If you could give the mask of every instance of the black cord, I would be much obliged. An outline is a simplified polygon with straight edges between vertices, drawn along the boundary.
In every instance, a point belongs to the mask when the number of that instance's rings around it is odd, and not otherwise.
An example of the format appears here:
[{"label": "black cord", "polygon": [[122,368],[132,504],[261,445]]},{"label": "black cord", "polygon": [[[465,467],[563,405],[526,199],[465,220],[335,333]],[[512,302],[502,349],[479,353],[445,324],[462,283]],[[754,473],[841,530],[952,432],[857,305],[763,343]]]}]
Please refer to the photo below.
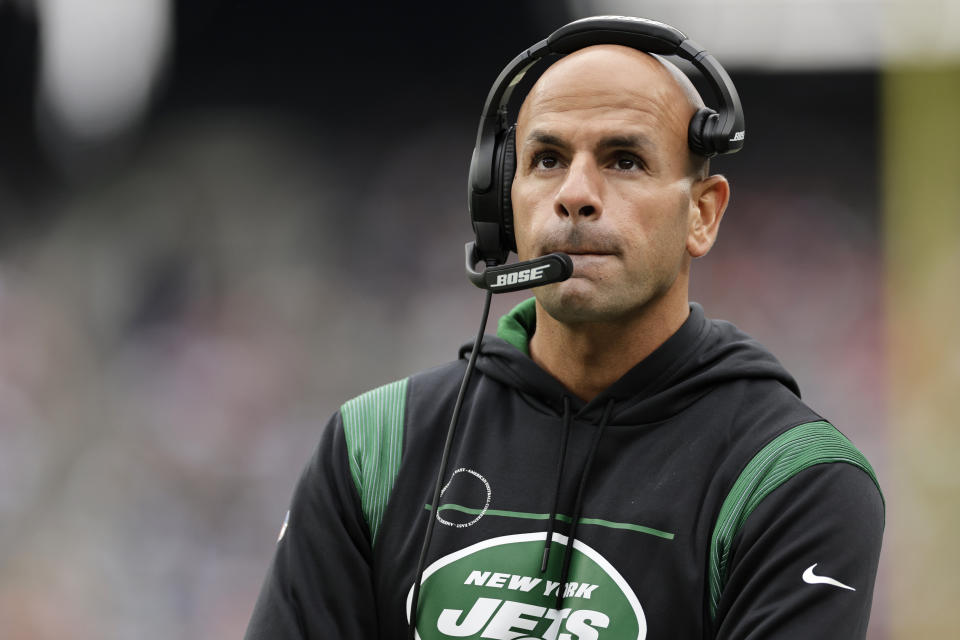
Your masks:
[{"label": "black cord", "polygon": [[563,431],[559,459],[554,486],[554,498],[548,522],[548,526],[542,558],[540,573],[545,573],[547,569],[559,502],[563,470],[571,425],[570,406],[570,398],[564,393],[563,400]]},{"label": "black cord", "polygon": [[598,426],[595,432],[584,468],[581,475],[570,528],[567,543],[564,547],[563,559],[560,579],[555,606],[557,610],[561,610],[564,597],[564,591],[568,582],[573,547],[576,533],[582,510],[584,490],[593,464],[594,456],[603,433],[609,421],[613,405],[615,400],[611,397],[605,408]]},{"label": "black cord", "polygon": [[429,518],[423,544],[418,563],[411,601],[409,636],[411,640],[415,640],[418,609],[419,593],[427,555],[439,509],[439,500],[445,472],[455,433],[460,411],[467,387],[473,372],[487,322],[492,298],[492,291],[487,290],[480,327],[473,346],[455,404],[445,443],[432,499],[430,505]]}]

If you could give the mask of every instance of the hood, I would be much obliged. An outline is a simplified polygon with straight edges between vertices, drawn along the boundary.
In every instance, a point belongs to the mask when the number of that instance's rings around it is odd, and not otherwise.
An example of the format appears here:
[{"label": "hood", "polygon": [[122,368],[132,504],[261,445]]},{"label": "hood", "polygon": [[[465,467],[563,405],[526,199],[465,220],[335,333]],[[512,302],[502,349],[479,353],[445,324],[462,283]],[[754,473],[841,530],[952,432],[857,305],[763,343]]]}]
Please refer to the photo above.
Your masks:
[{"label": "hood", "polygon": [[[719,385],[742,379],[773,379],[799,397],[800,393],[796,382],[773,355],[758,342],[727,321],[707,319],[700,304],[691,303],[688,319],[668,340],[587,404],[572,396],[561,383],[535,363],[529,356],[529,340],[535,330],[536,317],[534,299],[530,298],[521,303],[499,320],[497,336],[484,336],[476,366],[482,373],[511,387],[527,397],[533,406],[554,414],[562,413],[564,396],[570,397],[571,411],[587,421],[599,415],[613,399],[613,408],[610,424],[639,424],[655,422],[676,414]],[[461,347],[460,356],[464,357],[472,349],[472,342]]]}]

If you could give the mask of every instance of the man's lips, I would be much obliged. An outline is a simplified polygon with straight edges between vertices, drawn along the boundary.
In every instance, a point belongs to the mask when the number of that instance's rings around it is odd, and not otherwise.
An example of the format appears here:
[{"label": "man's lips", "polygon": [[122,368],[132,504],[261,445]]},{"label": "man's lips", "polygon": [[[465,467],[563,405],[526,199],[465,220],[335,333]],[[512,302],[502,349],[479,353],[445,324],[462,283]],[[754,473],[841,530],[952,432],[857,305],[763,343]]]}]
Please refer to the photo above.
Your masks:
[{"label": "man's lips", "polygon": [[576,268],[583,267],[594,262],[598,263],[614,256],[614,253],[605,251],[586,251],[582,250],[574,251],[564,251],[561,249],[560,251],[568,255],[573,261]]},{"label": "man's lips", "polygon": [[614,256],[614,252],[597,249],[580,249],[566,250],[561,248],[551,250],[566,253],[572,260],[574,267],[572,277],[582,277],[591,272],[594,268],[598,268],[607,262],[607,258]]},{"label": "man's lips", "polygon": [[601,251],[585,251],[581,250],[579,251],[564,251],[562,252],[572,256],[600,256],[613,255],[613,252]]},{"label": "man's lips", "polygon": [[573,256],[579,255],[584,256],[594,255],[598,256],[611,255],[615,255],[616,252],[611,250],[599,248],[576,248],[554,247],[546,250],[544,254],[555,252],[561,252]]}]

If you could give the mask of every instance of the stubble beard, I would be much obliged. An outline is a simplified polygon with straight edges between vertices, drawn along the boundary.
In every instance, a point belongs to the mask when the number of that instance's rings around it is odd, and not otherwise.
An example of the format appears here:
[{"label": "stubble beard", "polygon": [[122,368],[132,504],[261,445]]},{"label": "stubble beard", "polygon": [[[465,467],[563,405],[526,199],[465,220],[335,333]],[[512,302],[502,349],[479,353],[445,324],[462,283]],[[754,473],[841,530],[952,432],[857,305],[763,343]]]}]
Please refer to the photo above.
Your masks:
[{"label": "stubble beard", "polygon": [[610,324],[621,323],[643,314],[669,291],[677,277],[667,282],[650,274],[641,280],[618,288],[612,282],[594,281],[577,282],[577,278],[535,289],[534,293],[541,307],[557,322],[574,328],[590,324]]}]

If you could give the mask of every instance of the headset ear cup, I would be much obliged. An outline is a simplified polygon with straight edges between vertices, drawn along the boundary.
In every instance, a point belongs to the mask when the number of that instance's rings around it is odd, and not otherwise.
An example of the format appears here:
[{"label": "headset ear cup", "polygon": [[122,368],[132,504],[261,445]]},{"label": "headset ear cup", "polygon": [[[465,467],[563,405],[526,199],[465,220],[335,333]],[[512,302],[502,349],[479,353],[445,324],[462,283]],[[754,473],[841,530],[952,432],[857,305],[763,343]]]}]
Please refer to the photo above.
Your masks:
[{"label": "headset ear cup", "polygon": [[511,126],[505,133],[499,166],[500,170],[500,177],[499,181],[501,192],[501,207],[500,214],[502,222],[504,246],[516,252],[516,243],[514,231],[511,191],[516,169],[515,136],[515,126]]},{"label": "headset ear cup", "polygon": [[718,151],[715,147],[713,135],[719,122],[719,116],[715,110],[705,107],[699,109],[691,119],[688,130],[688,146],[693,152],[706,157],[717,155]]}]

